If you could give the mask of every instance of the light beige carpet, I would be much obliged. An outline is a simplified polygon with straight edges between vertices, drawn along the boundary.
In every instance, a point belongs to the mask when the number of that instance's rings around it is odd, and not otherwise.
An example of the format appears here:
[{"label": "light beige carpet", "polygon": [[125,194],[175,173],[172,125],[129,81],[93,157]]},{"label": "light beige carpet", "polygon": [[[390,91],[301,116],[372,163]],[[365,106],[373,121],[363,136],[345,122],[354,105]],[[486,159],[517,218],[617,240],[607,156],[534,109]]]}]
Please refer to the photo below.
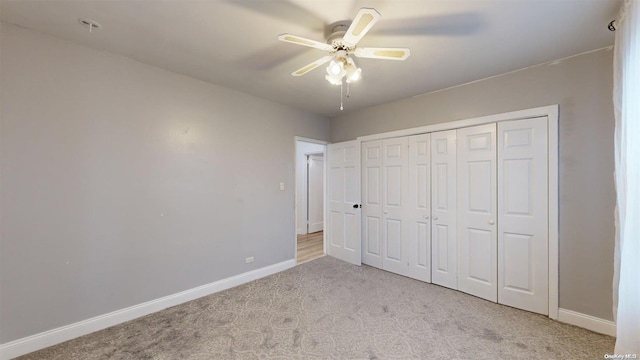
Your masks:
[{"label": "light beige carpet", "polygon": [[287,271],[181,305],[27,355],[20,359],[307,359],[604,359],[604,353],[613,353],[614,339],[579,328],[553,321],[543,316],[492,303],[455,291],[413,280],[366,266],[356,267],[327,256],[301,265]]}]

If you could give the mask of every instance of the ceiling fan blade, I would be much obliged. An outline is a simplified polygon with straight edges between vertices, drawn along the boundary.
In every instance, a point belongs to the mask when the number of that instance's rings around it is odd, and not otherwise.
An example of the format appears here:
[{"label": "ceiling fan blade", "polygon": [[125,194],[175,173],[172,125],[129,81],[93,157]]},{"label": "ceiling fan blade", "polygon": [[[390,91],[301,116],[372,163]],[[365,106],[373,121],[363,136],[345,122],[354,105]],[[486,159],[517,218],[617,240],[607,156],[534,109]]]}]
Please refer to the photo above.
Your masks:
[{"label": "ceiling fan blade", "polygon": [[356,48],[354,54],[356,56],[362,58],[387,59],[385,60],[404,60],[409,57],[410,53],[410,49],[406,48],[374,48],[366,47],[364,48]]},{"label": "ceiling fan blade", "polygon": [[293,76],[301,76],[330,61],[333,57],[334,56],[325,56],[297,70],[292,73]]},{"label": "ceiling fan blade", "polygon": [[375,9],[371,8],[361,8],[350,26],[343,37],[343,41],[353,46],[355,46],[360,40],[371,28],[380,18],[381,16]]},{"label": "ceiling fan blade", "polygon": [[327,51],[334,49],[331,45],[317,41],[309,39],[295,35],[285,33],[278,36],[279,41],[287,42],[299,45],[306,46]]}]

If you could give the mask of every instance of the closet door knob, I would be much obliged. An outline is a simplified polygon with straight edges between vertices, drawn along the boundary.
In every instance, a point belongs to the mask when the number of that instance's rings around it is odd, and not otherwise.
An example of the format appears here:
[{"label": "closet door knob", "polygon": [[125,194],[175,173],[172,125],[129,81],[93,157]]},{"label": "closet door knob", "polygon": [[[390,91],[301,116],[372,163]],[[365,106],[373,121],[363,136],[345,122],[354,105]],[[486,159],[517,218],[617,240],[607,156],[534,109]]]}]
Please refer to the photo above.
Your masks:
[{"label": "closet door knob", "polygon": [[387,213],[387,211],[385,211],[382,213],[386,215]]},{"label": "closet door knob", "polygon": [[492,220],[489,220],[488,223],[489,225],[493,225],[496,223]]},{"label": "closet door knob", "polygon": [[429,219],[429,216],[424,216],[424,219]]},{"label": "closet door knob", "polygon": [[438,217],[437,216],[433,216],[433,220],[438,220]]}]

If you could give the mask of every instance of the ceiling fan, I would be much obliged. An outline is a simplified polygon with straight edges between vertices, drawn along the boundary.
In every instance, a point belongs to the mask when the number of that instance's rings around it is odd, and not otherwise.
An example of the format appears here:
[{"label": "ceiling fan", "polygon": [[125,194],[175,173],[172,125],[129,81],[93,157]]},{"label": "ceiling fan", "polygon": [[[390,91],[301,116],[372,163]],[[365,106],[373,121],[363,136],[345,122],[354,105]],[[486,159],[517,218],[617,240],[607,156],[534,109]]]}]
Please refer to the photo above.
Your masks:
[{"label": "ceiling fan", "polygon": [[326,79],[333,85],[342,85],[344,77],[347,84],[359,80],[361,76],[362,70],[356,66],[350,55],[362,58],[367,58],[391,60],[405,60],[410,54],[410,50],[406,48],[357,47],[357,44],[379,19],[382,15],[372,8],[361,8],[353,21],[339,21],[330,26],[331,33],[327,37],[327,42],[325,43],[286,33],[277,38],[281,41],[328,51],[329,55],[323,57],[293,72],[292,76],[301,76],[328,62]]}]

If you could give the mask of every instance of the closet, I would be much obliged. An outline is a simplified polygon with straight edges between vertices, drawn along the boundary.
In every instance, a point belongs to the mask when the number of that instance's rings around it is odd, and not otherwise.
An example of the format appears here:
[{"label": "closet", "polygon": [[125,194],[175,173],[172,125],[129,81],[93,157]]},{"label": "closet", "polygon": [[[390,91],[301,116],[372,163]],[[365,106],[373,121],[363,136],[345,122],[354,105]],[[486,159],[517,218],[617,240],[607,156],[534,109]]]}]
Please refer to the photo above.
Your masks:
[{"label": "closet", "polygon": [[509,120],[430,133],[361,142],[362,222],[362,262],[391,272],[465,292],[492,301],[548,315],[549,193],[548,131],[547,116],[521,120]]}]

